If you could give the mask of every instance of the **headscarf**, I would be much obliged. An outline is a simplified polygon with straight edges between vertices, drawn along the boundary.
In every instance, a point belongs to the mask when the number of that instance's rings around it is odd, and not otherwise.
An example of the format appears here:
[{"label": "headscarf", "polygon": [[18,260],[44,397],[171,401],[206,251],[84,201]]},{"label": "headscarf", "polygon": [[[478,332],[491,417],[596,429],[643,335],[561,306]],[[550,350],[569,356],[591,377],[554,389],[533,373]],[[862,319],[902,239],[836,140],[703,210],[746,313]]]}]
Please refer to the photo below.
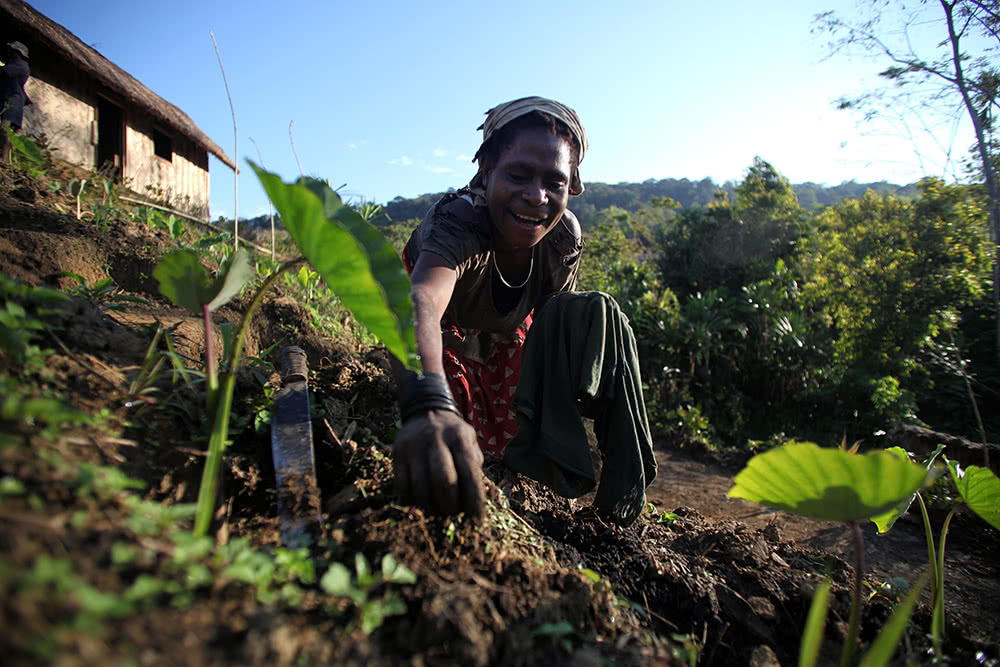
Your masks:
[{"label": "headscarf", "polygon": [[[566,124],[577,143],[579,150],[579,157],[571,175],[569,190],[569,195],[580,195],[585,189],[579,173],[578,165],[582,162],[588,146],[586,134],[578,116],[574,110],[554,100],[536,96],[531,96],[518,99],[498,105],[486,112],[487,118],[478,129],[483,130],[483,141],[476,155],[477,160],[485,144],[498,130],[517,118],[538,110]],[[470,182],[469,186],[476,204],[485,203],[486,196],[484,167],[480,160],[479,170]]]}]

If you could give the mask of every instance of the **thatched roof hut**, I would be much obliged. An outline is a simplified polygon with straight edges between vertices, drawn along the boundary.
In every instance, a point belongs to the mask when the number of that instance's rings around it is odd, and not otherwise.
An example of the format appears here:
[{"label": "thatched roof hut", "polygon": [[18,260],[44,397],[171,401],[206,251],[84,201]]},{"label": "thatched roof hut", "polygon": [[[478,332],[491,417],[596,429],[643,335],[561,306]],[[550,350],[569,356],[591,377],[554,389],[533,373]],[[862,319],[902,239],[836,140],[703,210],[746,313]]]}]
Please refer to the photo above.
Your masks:
[{"label": "thatched roof hut", "polygon": [[105,86],[123,99],[142,108],[158,121],[168,126],[218,158],[221,162],[232,169],[236,169],[234,161],[180,109],[162,98],[65,28],[19,0],[0,0],[0,23],[6,24],[3,32],[17,34],[19,40],[29,45],[32,50],[46,50],[66,61]]}]

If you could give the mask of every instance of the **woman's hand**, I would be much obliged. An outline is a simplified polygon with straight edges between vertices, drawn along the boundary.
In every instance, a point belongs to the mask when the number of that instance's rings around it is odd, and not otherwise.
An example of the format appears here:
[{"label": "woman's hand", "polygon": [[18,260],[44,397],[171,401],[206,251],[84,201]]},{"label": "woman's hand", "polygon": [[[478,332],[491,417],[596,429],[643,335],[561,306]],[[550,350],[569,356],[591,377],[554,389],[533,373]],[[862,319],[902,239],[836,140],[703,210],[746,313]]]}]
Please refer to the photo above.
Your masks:
[{"label": "woman's hand", "polygon": [[402,502],[415,504],[434,513],[450,515],[462,512],[477,517],[483,513],[484,491],[481,470],[484,458],[478,444],[475,430],[457,414],[448,410],[431,410],[424,414],[413,417],[404,424],[394,442],[393,460],[396,488]]}]

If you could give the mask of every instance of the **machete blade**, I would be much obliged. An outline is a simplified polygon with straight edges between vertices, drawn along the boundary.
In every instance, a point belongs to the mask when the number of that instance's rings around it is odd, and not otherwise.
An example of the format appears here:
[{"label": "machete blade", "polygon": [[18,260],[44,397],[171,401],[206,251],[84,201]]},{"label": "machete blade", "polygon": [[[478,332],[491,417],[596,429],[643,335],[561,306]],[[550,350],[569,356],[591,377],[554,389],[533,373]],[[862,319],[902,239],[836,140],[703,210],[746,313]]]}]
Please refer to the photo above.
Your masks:
[{"label": "machete blade", "polygon": [[272,453],[277,485],[278,518],[282,543],[289,548],[308,547],[319,533],[321,526],[320,495],[316,477],[308,388],[308,367],[304,351],[296,346],[287,346],[281,352],[282,389],[274,396],[272,418]]}]

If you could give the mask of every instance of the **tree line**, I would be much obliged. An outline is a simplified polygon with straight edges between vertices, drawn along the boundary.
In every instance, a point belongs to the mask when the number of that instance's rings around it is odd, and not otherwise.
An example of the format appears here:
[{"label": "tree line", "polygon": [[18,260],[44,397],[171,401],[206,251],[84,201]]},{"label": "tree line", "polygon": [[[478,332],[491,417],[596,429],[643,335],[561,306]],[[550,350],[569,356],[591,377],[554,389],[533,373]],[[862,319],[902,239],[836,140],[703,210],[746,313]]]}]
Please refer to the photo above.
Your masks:
[{"label": "tree line", "polygon": [[[599,213],[587,240],[579,287],[614,293],[631,320],[639,345],[650,414],[660,436],[679,443],[696,441],[752,448],[793,436],[830,444],[861,439],[871,444],[898,423],[915,423],[980,440],[966,379],[982,414],[996,414],[1000,404],[1000,373],[992,343],[993,317],[989,201],[980,187],[947,184],[934,178],[920,181],[912,198],[872,190],[816,210],[803,206],[790,183],[770,164],[757,158],[731,196],[722,191],[708,204],[680,208],[664,200],[635,212],[611,208]],[[995,440],[997,425],[985,425]]]},{"label": "tree line", "polygon": [[[585,183],[585,192],[571,200],[570,207],[586,230],[595,226],[600,211],[614,207],[634,213],[654,200],[670,199],[683,208],[709,205],[721,190],[732,199],[738,184],[730,180],[718,186],[711,178],[696,180],[667,178],[663,179],[649,179],[640,183],[627,183],[609,184],[597,182]],[[851,180],[835,186],[827,186],[809,182],[791,185],[802,207],[809,209],[833,205],[845,199],[861,197],[867,190],[909,198],[916,196],[916,184],[898,185],[885,182],[861,183]],[[372,221],[380,226],[423,217],[432,205],[446,193],[425,194],[414,198],[396,197],[383,206],[384,214]]]}]

